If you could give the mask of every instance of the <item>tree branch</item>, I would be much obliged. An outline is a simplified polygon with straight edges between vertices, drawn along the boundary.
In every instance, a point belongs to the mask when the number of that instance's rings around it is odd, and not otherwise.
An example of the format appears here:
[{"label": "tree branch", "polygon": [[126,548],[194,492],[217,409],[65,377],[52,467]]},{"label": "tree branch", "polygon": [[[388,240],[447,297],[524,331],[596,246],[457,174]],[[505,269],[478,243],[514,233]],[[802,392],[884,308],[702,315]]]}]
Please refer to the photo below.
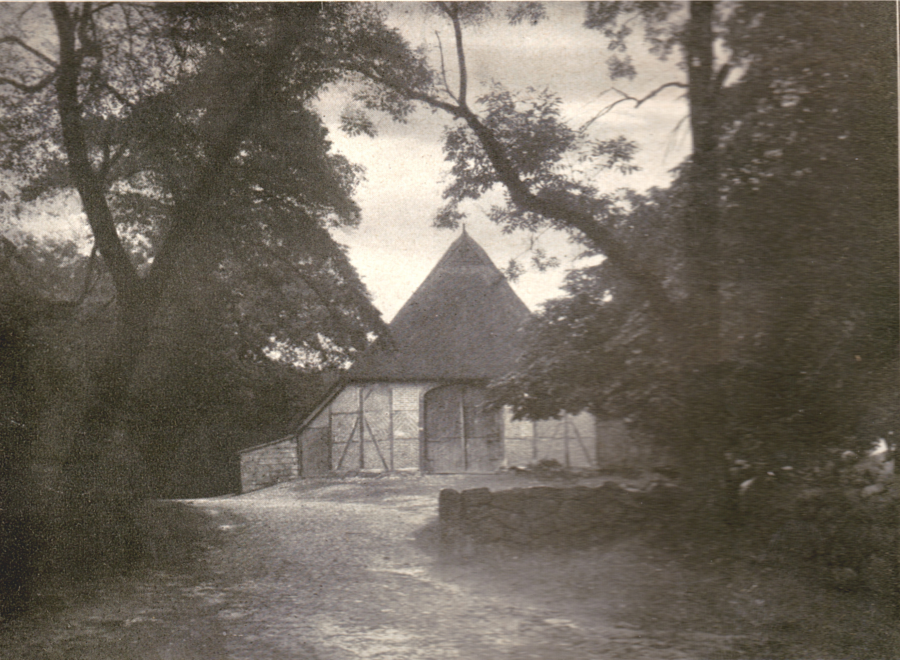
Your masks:
[{"label": "tree branch", "polygon": [[459,92],[456,99],[461,108],[467,108],[467,68],[463,43],[462,31],[458,9],[450,3],[441,2],[440,5],[445,14],[451,19],[453,26],[457,55],[459,74]]},{"label": "tree branch", "polygon": [[116,3],[114,2],[109,2],[105,3],[98,4],[95,8],[90,9],[88,13],[89,16],[92,16],[101,12],[108,8],[113,7]]},{"label": "tree branch", "polygon": [[[109,177],[110,173],[115,166],[128,151],[127,145],[121,145],[117,150],[112,151],[107,144],[108,153],[104,157],[104,161],[100,169],[100,173],[104,181],[109,185],[110,183]],[[126,174],[126,178],[132,174]]]},{"label": "tree branch", "polygon": [[437,109],[441,109],[458,118],[463,118],[463,110],[460,106],[452,104],[425,93],[416,90],[396,81],[389,79],[370,69],[357,68],[356,71],[367,78],[390,89],[411,100],[420,101]]},{"label": "tree branch", "polygon": [[716,74],[713,91],[714,93],[718,93],[723,87],[726,79],[731,70],[731,65],[725,62],[720,68],[717,74]]},{"label": "tree branch", "polygon": [[574,228],[584,235],[609,258],[611,264],[636,285],[661,316],[673,321],[681,319],[681,313],[670,299],[658,276],[591,214],[574,208],[561,199],[552,199],[532,193],[515,168],[505,148],[489,128],[472,111],[464,110],[463,117],[478,138],[497,175],[499,181],[507,190],[513,203],[523,209],[555,221],[564,226]]},{"label": "tree branch", "polygon": [[47,64],[54,68],[49,72],[45,76],[35,83],[30,84],[4,76],[0,76],[0,85],[8,85],[24,93],[34,93],[43,90],[55,79],[58,72],[58,63],[54,60],[37,49],[31,46],[20,38],[12,35],[0,36],[0,45],[5,44],[10,44],[18,46]]},{"label": "tree branch", "polygon": [[36,83],[29,85],[6,77],[0,76],[0,85],[8,85],[13,87],[19,91],[26,93],[35,93],[42,90],[55,80],[58,72],[54,70],[46,76]]},{"label": "tree branch", "polygon": [[[374,75],[369,71],[359,71],[372,80],[388,87],[412,100],[419,101],[447,112],[457,118],[464,120],[476,135],[495,171],[499,182],[507,189],[514,204],[523,209],[579,231],[608,257],[612,265],[634,282],[661,317],[674,322],[683,320],[681,312],[670,299],[659,277],[654,273],[592,215],[571,207],[560,200],[552,200],[533,194],[520,176],[504,146],[488,127],[469,108],[444,102],[429,95],[409,88],[402,84]],[[680,83],[670,83],[666,86],[684,86]]]},{"label": "tree branch", "polygon": [[438,42],[441,70],[441,77],[447,94],[455,101],[459,104],[459,100],[454,95],[450,89],[449,84],[447,80],[444,56],[441,39],[439,34],[435,29],[435,35]]},{"label": "tree branch", "polygon": [[637,98],[629,95],[616,88],[610,88],[601,93],[599,97],[611,91],[621,94],[622,98],[606,106],[602,109],[592,118],[582,125],[581,130],[587,129],[590,125],[610,112],[618,105],[624,102],[631,101],[635,103],[635,110],[643,104],[656,96],[664,90],[668,88],[675,87],[685,89],[689,86],[684,83],[674,81],[663,84],[642,98]]},{"label": "tree branch", "polygon": [[92,249],[86,267],[84,281],[81,293],[76,299],[70,303],[74,306],[78,306],[82,304],[93,287],[93,271],[98,251],[96,241],[92,247]]},{"label": "tree branch", "polygon": [[114,219],[104,194],[104,186],[91,165],[78,93],[78,86],[83,56],[76,48],[76,37],[77,25],[66,3],[55,2],[50,5],[59,38],[60,57],[59,72],[56,83],[59,111],[65,149],[68,157],[70,173],[81,198],[83,206],[97,246],[109,270],[120,299],[135,304],[140,298],[140,279],[117,233]]},{"label": "tree branch", "polygon": [[17,45],[29,52],[46,63],[53,67],[57,67],[58,63],[54,60],[40,51],[26,43],[25,41],[18,37],[8,35],[6,36],[0,37],[0,44],[7,43]]},{"label": "tree branch", "polygon": [[128,108],[133,108],[133,104],[120,92],[113,87],[109,82],[105,81],[101,84],[112,96],[124,106]]}]

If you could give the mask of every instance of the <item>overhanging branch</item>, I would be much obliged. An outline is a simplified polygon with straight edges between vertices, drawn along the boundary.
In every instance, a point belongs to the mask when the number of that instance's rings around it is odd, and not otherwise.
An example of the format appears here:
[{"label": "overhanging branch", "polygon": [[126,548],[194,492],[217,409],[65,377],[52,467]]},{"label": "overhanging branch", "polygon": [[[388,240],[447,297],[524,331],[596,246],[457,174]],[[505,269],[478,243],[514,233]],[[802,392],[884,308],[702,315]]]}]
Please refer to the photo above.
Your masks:
[{"label": "overhanging branch", "polygon": [[439,33],[435,30],[435,35],[437,39],[440,58],[441,73],[441,77],[446,92],[454,101],[459,102],[450,89],[446,74],[446,70],[443,49]]},{"label": "overhanging branch", "polygon": [[16,45],[20,47],[40,59],[47,64],[55,68],[59,64],[53,59],[30,45],[20,38],[12,35],[7,35],[0,37],[0,44],[4,44],[6,43]]},{"label": "overhanging branch", "polygon": [[687,84],[675,81],[664,84],[655,89],[645,96],[641,98],[634,97],[616,88],[610,88],[601,93],[599,97],[609,92],[616,92],[623,97],[612,103],[606,106],[602,109],[582,126],[581,130],[587,129],[590,125],[610,112],[619,104],[630,101],[635,103],[635,108],[639,108],[643,104],[653,98],[666,89],[673,87],[687,89]]},{"label": "overhanging branch", "polygon": [[54,70],[36,83],[29,84],[6,77],[0,76],[0,85],[7,85],[11,86],[19,91],[26,93],[35,93],[41,91],[52,83],[55,79],[58,72]]},{"label": "overhanging branch", "polygon": [[[441,100],[428,93],[411,88],[404,81],[361,66],[357,71],[371,80],[392,90],[410,100],[422,102],[464,121],[475,134],[496,175],[497,181],[506,188],[513,203],[521,209],[541,216],[558,225],[579,231],[610,260],[610,264],[634,284],[647,302],[651,304],[658,317],[665,320],[673,330],[684,326],[684,313],[679,305],[671,299],[660,277],[631,249],[624,244],[592,214],[574,207],[564,200],[533,193],[522,178],[505,146],[494,133],[465,103],[465,87],[461,85],[459,99],[454,103]],[[630,100],[639,106],[669,87],[686,88],[684,83],[670,82],[660,86],[641,99],[618,92],[624,96],[617,103]],[[442,2],[441,7],[458,28],[459,22],[451,5]],[[461,32],[457,37],[457,47],[462,48]],[[464,56],[460,61],[464,71]]]}]

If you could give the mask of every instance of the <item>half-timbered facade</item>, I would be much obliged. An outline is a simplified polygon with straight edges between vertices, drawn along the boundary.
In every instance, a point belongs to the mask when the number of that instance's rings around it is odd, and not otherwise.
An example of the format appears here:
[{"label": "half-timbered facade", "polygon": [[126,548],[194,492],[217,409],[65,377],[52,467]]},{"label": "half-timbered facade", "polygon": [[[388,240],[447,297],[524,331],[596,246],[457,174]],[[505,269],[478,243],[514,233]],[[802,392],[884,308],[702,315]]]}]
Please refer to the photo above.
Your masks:
[{"label": "half-timbered facade", "polygon": [[390,323],[391,336],[378,340],[289,437],[241,452],[242,487],[245,492],[287,479],[348,473],[416,470],[431,473],[489,472],[511,465],[524,465],[549,458],[571,467],[590,467],[596,462],[596,432],[593,418],[587,414],[537,422],[512,420],[508,410],[487,406],[486,384],[510,372],[524,349],[524,325],[531,314],[481,247],[464,231]]}]

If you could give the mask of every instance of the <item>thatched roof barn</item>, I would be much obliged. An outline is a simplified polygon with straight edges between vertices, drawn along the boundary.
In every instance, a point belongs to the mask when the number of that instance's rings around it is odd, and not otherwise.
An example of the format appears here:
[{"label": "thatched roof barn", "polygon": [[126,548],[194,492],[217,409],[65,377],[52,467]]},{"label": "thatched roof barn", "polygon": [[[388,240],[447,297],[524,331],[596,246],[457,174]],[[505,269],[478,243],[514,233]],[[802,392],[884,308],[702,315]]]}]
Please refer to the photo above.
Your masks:
[{"label": "thatched roof barn", "polygon": [[597,452],[593,419],[588,414],[536,423],[513,421],[507,411],[487,408],[485,385],[511,371],[524,350],[524,326],[531,314],[486,253],[464,230],[390,323],[390,337],[380,338],[329,392],[317,408],[299,426],[296,434],[270,444],[245,450],[241,455],[243,491],[251,490],[290,478],[369,471],[419,470],[433,473],[490,472],[506,466],[525,464],[551,457],[566,465],[592,466]]}]

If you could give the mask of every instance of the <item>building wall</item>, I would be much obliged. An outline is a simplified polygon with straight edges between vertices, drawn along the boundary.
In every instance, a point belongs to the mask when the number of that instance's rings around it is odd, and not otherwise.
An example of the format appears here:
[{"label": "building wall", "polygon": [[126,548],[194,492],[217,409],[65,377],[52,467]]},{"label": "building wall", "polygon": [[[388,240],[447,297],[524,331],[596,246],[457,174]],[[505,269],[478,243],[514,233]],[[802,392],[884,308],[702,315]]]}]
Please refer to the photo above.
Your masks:
[{"label": "building wall", "polygon": [[[247,492],[299,477],[313,477],[356,472],[385,472],[422,469],[423,417],[423,395],[439,383],[421,382],[417,383],[384,383],[347,386],[306,425],[298,435],[245,451],[241,455],[242,492]],[[536,422],[513,420],[508,409],[504,409],[502,419],[504,456],[502,466],[525,466],[543,460],[554,460],[569,468],[597,468],[598,452],[596,425],[591,414],[565,415],[562,419]]]},{"label": "building wall", "polygon": [[561,466],[573,468],[588,468],[597,466],[597,437],[595,421],[592,415],[585,413],[574,415],[564,414],[560,420],[544,420],[535,422],[524,420],[513,420],[510,410],[504,408],[504,434],[507,467],[524,466],[544,460],[557,460]]},{"label": "building wall", "polygon": [[299,477],[299,461],[297,440],[296,436],[290,436],[281,440],[246,451],[240,454],[241,466],[241,489],[243,493],[249,492]]},{"label": "building wall", "polygon": [[383,471],[416,470],[420,467],[421,402],[423,394],[436,384],[430,383],[380,383],[347,386],[309,423],[301,436],[304,454],[314,452],[320,455],[328,454],[328,469],[324,469],[325,461],[321,459],[308,467],[305,460],[302,476],[315,476],[324,472],[344,473],[358,471]]}]

